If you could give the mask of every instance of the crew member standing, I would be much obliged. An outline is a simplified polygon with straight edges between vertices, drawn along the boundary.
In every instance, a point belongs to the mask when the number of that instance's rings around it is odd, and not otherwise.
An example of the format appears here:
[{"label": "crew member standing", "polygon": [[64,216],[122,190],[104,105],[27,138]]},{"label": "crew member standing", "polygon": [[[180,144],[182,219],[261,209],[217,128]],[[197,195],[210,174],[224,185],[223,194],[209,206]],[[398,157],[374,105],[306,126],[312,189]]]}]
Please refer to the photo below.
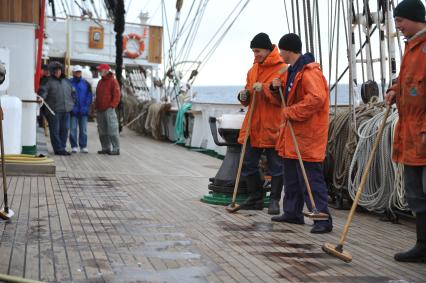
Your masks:
[{"label": "crew member standing", "polygon": [[396,82],[388,91],[385,98],[389,105],[396,103],[399,115],[399,120],[395,131],[393,145],[393,161],[404,164],[404,184],[409,208],[416,214],[416,224],[417,242],[411,250],[395,254],[395,260],[406,262],[426,262],[426,33],[425,8],[420,0],[404,0],[398,4],[394,11],[395,22],[396,26],[403,34],[407,40],[398,78]]},{"label": "crew member standing", "polygon": [[[272,88],[284,87],[284,99],[287,106],[281,111],[281,117],[283,124],[277,146],[279,153],[284,159],[284,192],[283,209],[284,213],[280,216],[272,217],[271,221],[285,222],[299,224],[304,224],[303,209],[305,198],[308,208],[312,210],[301,169],[291,135],[287,121],[291,122],[293,127],[316,206],[319,211],[330,215],[328,208],[328,195],[323,173],[322,163],[325,157],[328,134],[329,104],[329,94],[326,80],[323,75],[318,63],[316,63],[313,55],[309,53],[302,55],[302,43],[298,35],[291,33],[283,36],[279,42],[280,55],[290,66],[283,79],[275,78],[272,83]],[[315,221],[310,233],[326,233],[332,231],[332,221],[331,217],[327,220]]]},{"label": "crew member standing", "polygon": [[97,86],[95,104],[97,111],[96,119],[97,119],[99,138],[101,143],[102,149],[98,151],[98,154],[120,155],[119,132],[119,128],[117,116],[115,110],[120,101],[120,89],[118,81],[115,78],[108,64],[100,64],[97,68],[101,73],[102,77]]},{"label": "crew member standing", "polygon": [[[263,33],[259,33],[253,39],[250,44],[254,57],[254,62],[252,68],[248,71],[245,89],[238,94],[238,98],[242,105],[249,107],[247,113],[251,112],[249,108],[253,107],[253,113],[241,175],[246,178],[249,194],[248,199],[241,205],[241,209],[250,209],[259,210],[263,209],[263,189],[259,171],[259,162],[261,154],[265,152],[267,159],[268,173],[272,176],[271,185],[271,200],[268,212],[270,214],[279,214],[280,210],[279,203],[283,185],[283,177],[282,158],[280,158],[275,148],[279,133],[281,103],[279,97],[272,94],[269,88],[271,82],[286,66],[279,54],[278,48],[272,44],[267,34]],[[243,123],[238,142],[242,144],[247,133],[248,113]],[[255,104],[252,104],[254,93],[256,93]]]}]

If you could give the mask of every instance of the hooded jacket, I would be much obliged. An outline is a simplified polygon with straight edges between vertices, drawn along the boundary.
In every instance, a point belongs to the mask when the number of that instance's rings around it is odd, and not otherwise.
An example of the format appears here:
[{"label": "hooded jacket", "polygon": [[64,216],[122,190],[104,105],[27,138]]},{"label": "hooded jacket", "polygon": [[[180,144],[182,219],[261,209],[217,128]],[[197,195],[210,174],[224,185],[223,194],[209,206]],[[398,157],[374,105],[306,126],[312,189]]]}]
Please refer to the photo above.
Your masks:
[{"label": "hooded jacket", "polygon": [[90,84],[84,79],[80,78],[72,77],[71,82],[76,91],[76,99],[74,107],[71,113],[75,116],[88,116],[89,110],[92,103],[93,97]]},{"label": "hooded jacket", "polygon": [[[305,57],[300,59],[304,60],[306,64],[295,75],[294,80],[289,90],[287,100],[287,106],[281,111],[282,125],[276,148],[281,157],[291,159],[297,159],[296,151],[287,121],[291,121],[302,158],[302,160],[310,162],[322,162],[325,156],[328,134],[329,108],[329,93],[326,80],[318,64],[307,58],[311,54],[304,54]],[[283,85],[284,88],[288,78],[285,78]],[[286,77],[292,74],[286,73]]]},{"label": "hooded jacket", "polygon": [[114,77],[113,73],[109,73],[102,77],[98,84],[96,89],[96,93],[95,106],[98,111],[104,111],[110,108],[116,108],[120,101],[120,88],[118,82]]},{"label": "hooded jacket", "polygon": [[248,118],[253,99],[254,92],[252,88],[254,83],[258,82],[262,83],[262,91],[256,92],[255,105],[254,105],[250,131],[250,142],[252,147],[265,148],[274,148],[278,138],[279,133],[281,105],[280,99],[270,92],[269,86],[274,78],[280,77],[279,71],[283,70],[287,65],[283,61],[279,54],[278,48],[275,46],[263,63],[258,63],[254,62],[252,68],[248,71],[245,89],[249,91],[250,95],[247,103],[241,103],[245,106],[249,106],[239,135],[238,142],[243,144],[247,129]]},{"label": "hooded jacket", "polygon": [[53,111],[58,112],[69,112],[73,109],[75,101],[75,90],[69,80],[63,76],[63,73],[60,78],[56,78],[56,77],[52,75],[48,77],[47,81],[41,86],[39,90],[39,94],[45,101]]},{"label": "hooded jacket", "polygon": [[401,65],[399,76],[396,83],[391,87],[396,93],[396,102],[399,114],[399,119],[394,133],[393,152],[392,158],[396,162],[414,166],[422,166],[426,165],[426,145],[421,142],[422,133],[426,133],[426,27],[407,41]]}]

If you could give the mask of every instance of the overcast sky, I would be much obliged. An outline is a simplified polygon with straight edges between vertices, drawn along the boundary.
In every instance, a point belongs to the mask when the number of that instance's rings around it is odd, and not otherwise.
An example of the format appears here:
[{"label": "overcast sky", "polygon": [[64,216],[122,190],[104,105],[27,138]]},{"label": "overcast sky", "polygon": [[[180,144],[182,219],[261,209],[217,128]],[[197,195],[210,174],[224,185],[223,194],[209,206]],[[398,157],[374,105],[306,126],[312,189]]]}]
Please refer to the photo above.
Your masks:
[{"label": "overcast sky", "polygon": [[[220,45],[201,71],[196,81],[196,85],[244,85],[248,69],[252,66],[253,60],[252,50],[248,47],[253,36],[260,32],[264,32],[268,33],[273,43],[277,43],[281,36],[288,32],[284,16],[285,14],[283,0],[251,0],[236,21]],[[199,30],[192,49],[193,60],[207,43],[234,7],[241,0],[210,0],[207,5]],[[127,15],[127,21],[138,21],[137,16],[142,9],[150,13],[152,17],[149,23],[156,25],[162,25],[160,0],[127,0],[126,3],[131,5]],[[165,0],[170,29],[172,28],[174,17],[176,13],[175,4],[175,0]],[[184,0],[182,11],[181,25],[193,0]],[[163,36],[167,37],[166,29]],[[191,56],[187,57],[190,61]]]}]

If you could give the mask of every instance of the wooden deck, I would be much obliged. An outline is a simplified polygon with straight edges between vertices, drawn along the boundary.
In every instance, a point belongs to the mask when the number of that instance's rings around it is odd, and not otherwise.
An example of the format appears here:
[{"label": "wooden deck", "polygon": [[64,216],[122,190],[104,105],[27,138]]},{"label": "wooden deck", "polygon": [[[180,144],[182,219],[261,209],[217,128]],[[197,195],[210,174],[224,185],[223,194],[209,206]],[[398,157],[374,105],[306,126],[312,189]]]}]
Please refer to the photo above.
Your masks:
[{"label": "wooden deck", "polygon": [[57,177],[8,177],[10,206],[16,213],[11,222],[0,222],[0,272],[33,279],[54,282],[426,282],[426,265],[395,263],[393,253],[410,248],[415,241],[414,224],[404,221],[398,225],[382,222],[372,214],[356,214],[345,248],[353,254],[354,260],[349,265],[323,253],[320,247],[324,241],[336,244],[348,211],[333,211],[335,228],[332,234],[314,235],[309,233],[310,225],[273,224],[266,212],[240,212],[236,214],[226,213],[223,207],[201,203],[199,199],[207,192],[208,178],[214,176],[220,165],[220,160],[168,143],[155,141],[125,130],[121,137],[121,156],[107,156],[95,154],[99,144],[94,123],[89,123],[89,154],[76,154],[70,157],[54,157],[57,167]]}]

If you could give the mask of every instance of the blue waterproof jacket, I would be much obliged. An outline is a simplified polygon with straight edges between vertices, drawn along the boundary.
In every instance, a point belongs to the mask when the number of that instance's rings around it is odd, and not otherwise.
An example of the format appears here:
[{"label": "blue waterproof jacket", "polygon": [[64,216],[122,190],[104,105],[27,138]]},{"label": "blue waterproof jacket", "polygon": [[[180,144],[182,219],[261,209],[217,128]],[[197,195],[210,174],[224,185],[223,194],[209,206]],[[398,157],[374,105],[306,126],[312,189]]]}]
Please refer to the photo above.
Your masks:
[{"label": "blue waterproof jacket", "polygon": [[71,113],[72,115],[77,116],[88,116],[91,104],[92,104],[93,96],[90,85],[85,79],[81,78],[75,78],[75,77],[71,79],[71,82],[76,91],[76,99],[74,107]]}]

